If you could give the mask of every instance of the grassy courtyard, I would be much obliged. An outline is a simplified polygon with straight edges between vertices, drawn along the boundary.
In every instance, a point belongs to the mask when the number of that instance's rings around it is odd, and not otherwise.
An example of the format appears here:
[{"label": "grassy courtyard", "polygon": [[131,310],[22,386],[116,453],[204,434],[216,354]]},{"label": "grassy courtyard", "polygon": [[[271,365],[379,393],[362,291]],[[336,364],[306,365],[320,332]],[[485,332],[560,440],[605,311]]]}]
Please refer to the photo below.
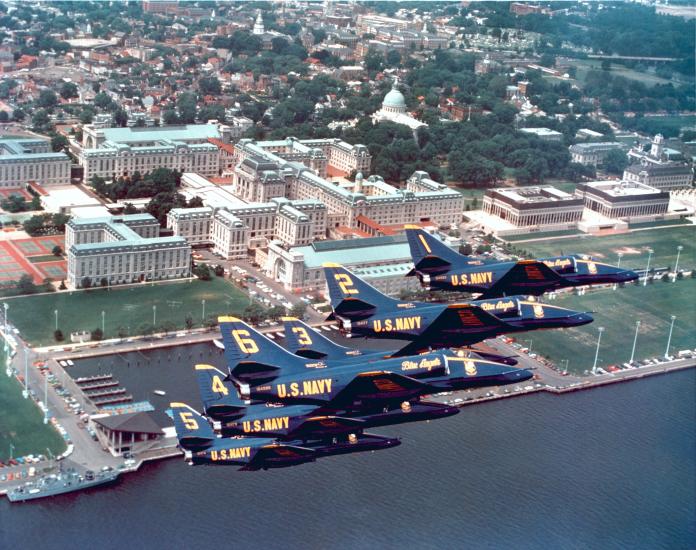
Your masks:
[{"label": "grassy courtyard", "polygon": [[[605,327],[601,344],[598,365],[602,366],[629,361],[636,321],[641,321],[636,354],[637,359],[660,356],[665,353],[671,314],[676,316],[671,351],[696,347],[693,305],[696,301],[696,279],[685,279],[674,283],[654,282],[645,287],[630,285],[616,291],[603,289],[590,291],[584,296],[569,294],[562,295],[555,303],[571,309],[594,312],[595,322],[577,329],[531,333],[521,340],[533,339],[533,350],[550,358],[560,365],[562,360],[568,359],[570,372],[580,373],[592,367],[599,326]],[[637,269],[646,268],[649,247],[653,250],[651,267],[675,266],[678,245],[683,246],[678,264],[686,270],[696,268],[696,246],[693,239],[696,234],[694,226],[641,230],[623,234],[598,237],[589,235],[524,242],[518,242],[518,246],[527,250],[535,257],[551,256],[562,253],[575,253],[588,254],[615,265],[622,251],[621,265]]]},{"label": "grassy courtyard", "polygon": [[[116,338],[120,332],[125,335],[143,334],[152,331],[184,329],[188,315],[196,326],[201,326],[204,319],[209,320],[223,314],[241,313],[248,303],[248,297],[221,277],[213,280],[140,285],[126,288],[96,289],[87,291],[61,292],[38,296],[30,296],[8,299],[10,321],[19,329],[23,337],[34,345],[45,345],[56,344],[53,335],[56,325],[56,310],[58,319],[57,324],[68,342],[70,332],[102,328],[102,312],[104,312],[104,338]],[[205,299],[205,313],[203,304]]]},{"label": "grassy courtyard", "polygon": [[624,363],[630,359],[636,321],[641,320],[635,356],[638,360],[653,357],[661,357],[665,353],[670,323],[670,315],[676,316],[670,349],[672,354],[681,349],[696,347],[696,336],[693,304],[696,303],[696,279],[690,278],[673,282],[654,282],[645,286],[632,284],[616,290],[606,289],[590,291],[582,297],[567,293],[552,303],[577,310],[594,312],[595,322],[579,328],[528,333],[518,340],[527,342],[533,339],[533,351],[550,358],[560,366],[563,360],[569,360],[569,371],[580,374],[592,367],[597,341],[598,327],[605,327],[601,342],[598,366]]},{"label": "grassy courtyard", "polygon": [[589,254],[600,260],[616,264],[619,252],[624,253],[620,265],[637,269],[646,268],[649,247],[653,250],[651,267],[665,267],[674,265],[676,258],[678,245],[684,246],[680,256],[679,265],[685,269],[696,268],[696,247],[694,241],[696,227],[690,226],[642,230],[627,233],[599,237],[590,235],[576,237],[524,242],[518,241],[518,246],[527,250],[534,256],[540,257],[551,256],[563,253]]},{"label": "grassy courtyard", "polygon": [[66,447],[65,442],[55,429],[48,425],[43,425],[43,414],[31,399],[24,399],[22,395],[22,387],[16,379],[5,375],[5,355],[0,346],[0,361],[2,368],[0,372],[0,461],[6,461],[10,455],[10,444],[14,445],[13,456],[22,456],[30,454],[47,454],[48,447],[54,455],[62,453]]}]

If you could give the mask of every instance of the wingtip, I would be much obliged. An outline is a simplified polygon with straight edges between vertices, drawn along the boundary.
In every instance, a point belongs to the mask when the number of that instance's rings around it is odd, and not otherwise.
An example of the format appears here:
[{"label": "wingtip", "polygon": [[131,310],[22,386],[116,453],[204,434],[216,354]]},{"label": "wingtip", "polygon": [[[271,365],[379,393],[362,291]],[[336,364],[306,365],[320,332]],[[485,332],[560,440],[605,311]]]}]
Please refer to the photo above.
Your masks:
[{"label": "wingtip", "polygon": [[326,262],[322,264],[322,267],[327,268],[338,268],[342,267],[342,265],[338,263],[330,262]]},{"label": "wingtip", "polygon": [[287,317],[281,317],[281,320],[284,322],[293,322],[298,320],[298,318],[289,316],[285,316]]},{"label": "wingtip", "polygon": [[240,322],[242,321],[238,318],[233,316],[219,316],[218,319],[218,323],[229,322]]}]

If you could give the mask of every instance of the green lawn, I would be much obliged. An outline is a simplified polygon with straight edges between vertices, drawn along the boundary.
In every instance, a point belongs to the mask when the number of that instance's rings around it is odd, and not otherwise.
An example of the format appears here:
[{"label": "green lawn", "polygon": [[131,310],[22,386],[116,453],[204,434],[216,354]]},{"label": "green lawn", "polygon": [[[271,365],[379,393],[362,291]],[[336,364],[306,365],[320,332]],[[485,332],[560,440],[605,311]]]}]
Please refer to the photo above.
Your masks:
[{"label": "green lawn", "polygon": [[0,396],[0,461],[6,461],[10,455],[10,443],[14,446],[13,456],[24,456],[30,454],[48,454],[46,450],[48,447],[55,456],[64,452],[66,447],[64,440],[52,426],[43,424],[43,414],[31,399],[24,399],[22,395],[22,387],[14,377],[7,377],[5,373],[5,354],[0,347]]},{"label": "green lawn", "polygon": [[451,185],[450,187],[461,194],[466,200],[466,204],[471,205],[474,199],[477,199],[477,208],[480,208],[482,205],[482,198],[485,193],[486,189],[468,188],[460,187]]},{"label": "green lawn", "polygon": [[623,252],[621,265],[637,269],[646,267],[648,255],[647,248],[653,248],[651,267],[665,267],[674,265],[678,245],[684,246],[680,258],[680,264],[684,269],[696,267],[696,226],[691,225],[683,227],[672,227],[661,229],[641,230],[617,235],[601,236],[584,235],[579,237],[563,238],[525,243],[521,245],[535,256],[542,257],[566,253],[590,254],[609,263],[616,264],[618,251]]},{"label": "green lawn", "polygon": [[569,359],[569,371],[580,374],[592,367],[597,341],[598,327],[605,327],[601,342],[598,366],[624,363],[630,359],[636,321],[641,320],[635,358],[639,360],[664,355],[667,342],[671,314],[676,316],[670,351],[673,355],[678,350],[696,347],[696,332],[694,328],[694,304],[696,300],[696,280],[691,278],[673,282],[656,282],[645,286],[632,284],[616,290],[604,289],[589,292],[583,296],[564,295],[552,303],[577,310],[594,312],[595,322],[575,329],[531,332],[518,339],[524,341],[533,340],[533,350],[552,359],[559,366],[564,359]]},{"label": "green lawn", "polygon": [[[614,76],[621,76],[628,79],[640,81],[649,86],[657,84],[668,84],[669,80],[659,77],[653,72],[643,72],[634,70],[615,62],[611,64],[610,73]],[[589,71],[594,70],[602,70],[601,67],[602,60],[596,59],[573,59],[570,64],[577,67],[577,79],[584,82]]]},{"label": "green lawn", "polygon": [[117,337],[120,327],[129,335],[145,333],[153,328],[153,305],[155,326],[157,332],[167,325],[171,329],[185,328],[185,318],[190,315],[197,327],[202,323],[203,309],[202,300],[205,300],[205,319],[214,319],[217,315],[240,313],[248,303],[248,297],[221,277],[213,280],[139,285],[134,287],[115,289],[95,289],[87,291],[61,292],[38,296],[30,296],[8,299],[10,321],[20,330],[22,337],[35,345],[54,345],[55,311],[58,310],[58,327],[69,341],[69,332],[102,328],[102,310],[104,314],[105,338]]}]

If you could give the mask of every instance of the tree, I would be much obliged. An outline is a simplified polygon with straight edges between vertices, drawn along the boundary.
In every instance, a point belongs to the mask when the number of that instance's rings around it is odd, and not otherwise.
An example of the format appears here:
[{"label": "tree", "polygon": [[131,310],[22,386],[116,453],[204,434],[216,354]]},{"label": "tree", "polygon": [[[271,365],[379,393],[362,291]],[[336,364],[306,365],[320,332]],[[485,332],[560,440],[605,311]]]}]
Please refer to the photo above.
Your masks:
[{"label": "tree", "polygon": [[72,82],[65,82],[60,89],[60,94],[62,98],[66,99],[78,97],[78,88],[76,84]]},{"label": "tree", "polygon": [[167,109],[163,111],[162,117],[164,125],[175,125],[179,123],[179,118],[174,109]]},{"label": "tree", "polygon": [[54,339],[58,342],[60,342],[64,340],[64,336],[61,330],[60,329],[56,329],[54,332]]},{"label": "tree", "polygon": [[20,278],[17,283],[17,287],[21,295],[22,294],[33,294],[37,292],[37,288],[31,276],[25,273]]},{"label": "tree", "polygon": [[118,338],[122,339],[128,336],[128,332],[126,328],[127,327],[119,326],[117,330],[117,334]]},{"label": "tree", "polygon": [[209,77],[205,77],[200,79],[198,83],[200,92],[204,95],[220,95],[221,91],[221,84],[218,78],[214,76]]},{"label": "tree", "polygon": [[267,317],[271,320],[276,321],[285,315],[285,308],[276,304],[267,310]]},{"label": "tree", "polygon": [[108,279],[106,277],[102,277],[100,280],[100,285],[103,289],[104,288],[108,287],[109,283]]},{"label": "tree", "polygon": [[94,99],[94,105],[101,109],[109,110],[114,104],[112,100],[108,94],[104,92],[99,92]]},{"label": "tree", "polygon": [[191,330],[193,327],[194,323],[193,319],[191,315],[187,315],[185,318],[185,325],[188,330]]},{"label": "tree", "polygon": [[13,120],[19,122],[23,121],[26,116],[24,110],[18,107],[13,112],[12,116]]},{"label": "tree", "polygon": [[99,341],[103,339],[104,335],[102,329],[98,327],[91,331],[91,340],[95,341]]},{"label": "tree", "polygon": [[38,132],[44,133],[49,131],[53,126],[51,120],[47,111],[43,109],[38,109],[32,117],[32,125],[34,129]]},{"label": "tree", "polygon": [[57,245],[53,247],[52,252],[53,255],[59,257],[61,256],[63,252],[62,248],[58,245]]},{"label": "tree", "polygon": [[9,122],[10,117],[8,113],[9,112],[2,110],[4,111],[0,111],[0,122],[3,123]]},{"label": "tree", "polygon": [[91,288],[92,284],[91,278],[86,276],[82,278],[81,283],[81,287],[87,289]]},{"label": "tree", "polygon": [[214,272],[215,276],[219,277],[223,277],[224,275],[224,266],[223,266],[219,264],[214,267]]},{"label": "tree", "polygon": [[201,263],[196,265],[196,266],[193,270],[193,274],[201,280],[206,281],[210,281],[212,278],[211,271],[208,265],[204,263]]},{"label": "tree", "polygon": [[619,149],[615,149],[609,151],[605,157],[603,163],[607,172],[618,175],[622,175],[624,170],[628,164],[628,159],[625,151]]},{"label": "tree", "polygon": [[66,290],[67,288],[67,287],[64,280],[62,280],[60,285],[59,286],[59,290]]},{"label": "tree", "polygon": [[133,214],[137,214],[138,210],[132,203],[128,202],[124,204],[124,209],[123,213],[127,215]]},{"label": "tree", "polygon": [[46,89],[41,91],[39,97],[37,101],[37,106],[47,109],[51,109],[57,105],[58,101],[57,97],[54,91],[50,89]]},{"label": "tree", "polygon": [[251,323],[256,324],[263,320],[264,320],[266,312],[264,308],[257,302],[253,302],[244,309],[242,314],[242,318],[246,321]]},{"label": "tree", "polygon": [[64,150],[68,147],[69,143],[67,138],[63,135],[59,134],[55,134],[55,135],[51,137],[51,147],[54,152],[59,152]]},{"label": "tree", "polygon": [[470,256],[473,252],[473,248],[471,244],[469,243],[465,243],[460,247],[459,252],[460,254]]},{"label": "tree", "polygon": [[299,319],[303,319],[308,305],[304,302],[300,301],[295,304],[290,308],[289,313],[290,317],[295,317]]}]

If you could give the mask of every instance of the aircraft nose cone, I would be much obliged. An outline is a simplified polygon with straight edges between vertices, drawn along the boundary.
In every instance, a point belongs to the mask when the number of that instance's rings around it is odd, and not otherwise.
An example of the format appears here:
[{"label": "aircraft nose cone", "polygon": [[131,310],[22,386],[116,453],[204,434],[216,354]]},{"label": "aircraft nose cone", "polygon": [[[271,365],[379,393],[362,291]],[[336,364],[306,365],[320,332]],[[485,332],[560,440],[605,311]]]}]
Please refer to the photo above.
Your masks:
[{"label": "aircraft nose cone", "polygon": [[511,383],[524,381],[532,378],[533,374],[529,370],[523,369],[516,369],[505,373],[504,377],[507,382]]},{"label": "aircraft nose cone", "polygon": [[575,326],[579,326],[591,323],[594,320],[592,315],[588,313],[579,313],[571,317],[571,319],[574,323]]},{"label": "aircraft nose cone", "polygon": [[639,276],[638,275],[637,273],[631,270],[626,270],[619,272],[619,276],[621,280],[621,282],[627,282],[637,280]]}]

